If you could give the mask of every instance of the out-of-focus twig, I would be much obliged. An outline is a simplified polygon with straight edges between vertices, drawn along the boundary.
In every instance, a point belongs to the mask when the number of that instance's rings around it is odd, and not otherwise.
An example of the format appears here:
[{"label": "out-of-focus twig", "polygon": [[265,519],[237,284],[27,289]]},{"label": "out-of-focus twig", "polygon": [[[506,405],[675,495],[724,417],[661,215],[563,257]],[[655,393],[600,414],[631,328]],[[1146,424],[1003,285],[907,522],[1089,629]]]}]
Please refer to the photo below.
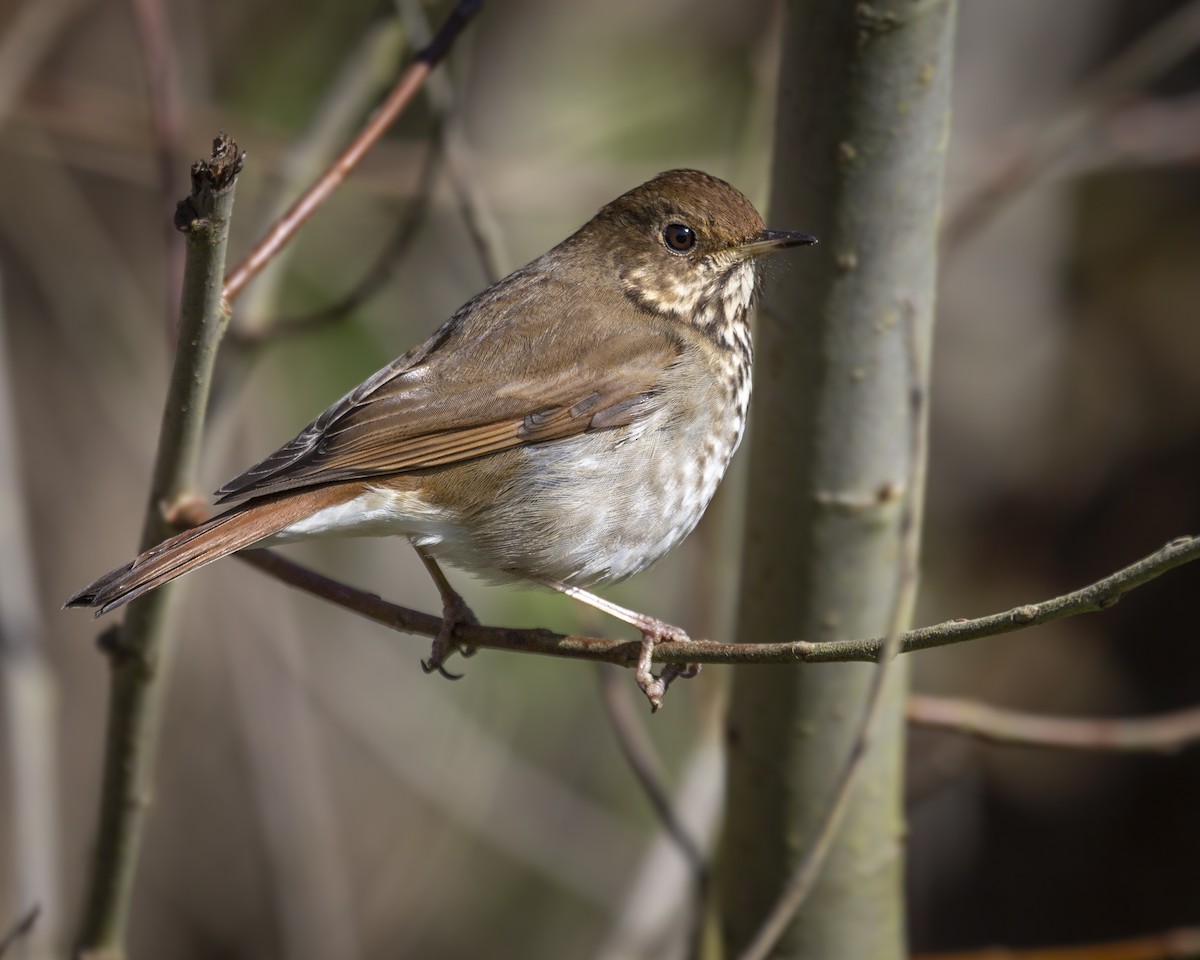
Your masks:
[{"label": "out-of-focus twig", "polygon": [[391,277],[396,266],[410,247],[427,217],[431,201],[433,182],[441,149],[436,145],[427,151],[415,200],[407,214],[397,226],[368,269],[354,287],[338,301],[307,313],[273,319],[249,329],[232,329],[230,339],[242,347],[255,347],[269,341],[306,334],[344,319],[375,295]]},{"label": "out-of-focus twig", "polygon": [[89,0],[39,0],[39,2],[21,4],[0,41],[0,124],[6,119],[17,97],[31,74],[70,17]]},{"label": "out-of-focus twig", "polygon": [[939,953],[914,954],[911,960],[1193,960],[1200,957],[1200,928],[1192,927],[1161,932],[1130,939],[1078,945],[1024,948],[988,947],[980,949]]},{"label": "out-of-focus twig", "polygon": [[[157,590],[131,603],[123,624],[109,644],[111,683],[102,791],[96,845],[85,895],[86,900],[78,947],[83,952],[116,960],[124,957],[124,944],[139,844],[144,827],[165,682],[164,660],[168,652],[167,606],[172,590]],[[144,550],[163,540],[170,531],[163,509],[191,491],[199,457],[205,411],[218,344],[229,318],[219,297],[235,186],[244,158],[233,141],[223,135],[214,141],[212,158],[192,165],[192,194],[178,205],[175,221],[188,237],[178,345],[164,412],[141,545]]]},{"label": "out-of-focus twig", "polygon": [[[322,748],[322,725],[304,689],[316,684],[293,608],[286,607],[254,610],[240,629],[221,630],[219,619],[210,625],[229,664],[230,695],[248,754],[248,780],[269,878],[266,885],[281,943],[280,955],[295,960],[358,960],[365,954],[355,922],[357,904],[334,796],[339,780],[331,766],[331,758]],[[246,636],[255,636],[256,643],[245,643]]]},{"label": "out-of-focus twig", "polygon": [[1167,100],[1142,100],[1127,104],[1112,111],[1102,119],[1100,148],[1081,158],[1079,164],[1081,172],[1125,166],[1154,166],[1176,164],[1195,164],[1200,161],[1200,94],[1191,94]]},{"label": "out-of-focus twig", "polygon": [[672,807],[670,794],[660,762],[634,708],[628,687],[617,672],[606,666],[599,671],[602,701],[621,751],[634,773],[661,824],[676,844],[693,871],[697,885],[703,888],[707,883],[707,868],[704,857],[696,843],[679,820]]},{"label": "out-of-focus twig", "polygon": [[[488,283],[495,283],[508,272],[500,231],[482,194],[479,179],[473,172],[471,153],[461,122],[455,110],[454,91],[449,79],[443,75],[433,77],[427,87],[427,95],[432,108],[441,120],[441,140],[445,155],[447,173],[466,227]],[[417,44],[430,42],[432,31],[421,4],[415,0],[397,0],[397,7],[405,25]]]},{"label": "out-of-focus twig", "polygon": [[[260,207],[268,212],[264,229],[285,213],[291,200],[318,177],[352,136],[363,115],[393,80],[397,63],[401,61],[405,44],[405,32],[396,17],[373,22],[348,54],[337,75],[320,101],[304,134],[283,154],[271,196]],[[275,256],[272,267],[243,297],[230,331],[230,340],[235,343],[258,343],[275,335],[279,287],[287,272],[283,268],[292,247],[284,247]]]},{"label": "out-of-focus twig", "polygon": [[275,223],[253,249],[226,278],[223,293],[225,302],[232,302],[248,284],[294,236],[296,232],[345,179],[411,101],[433,69],[443,58],[482,4],[482,0],[459,0],[432,41],[416,55],[385,100],[350,144],[325,172]]},{"label": "out-of-focus twig", "polygon": [[177,243],[172,219],[177,193],[175,178],[181,167],[183,118],[176,61],[166,9],[163,0],[130,0],[146,77],[152,133],[157,165],[162,212],[161,221],[164,232],[165,295],[164,310],[168,351],[173,350],[177,329],[177,294],[183,274],[183,247]]},{"label": "out-of-focus twig", "polygon": [[1150,717],[1092,718],[1070,718],[1042,715],[997,707],[972,700],[913,694],[908,701],[907,715],[910,722],[923,727],[961,734],[995,743],[1030,747],[1108,752],[1153,752],[1172,754],[1200,743],[1200,706]]},{"label": "out-of-focus twig", "polygon": [[[388,697],[362,697],[361,677],[296,674],[290,661],[276,657],[276,673],[302,689],[329,729],[374,759],[387,774],[424,801],[462,835],[481,842],[605,914],[628,888],[629,866],[637,854],[641,836],[634,825],[562,779],[558,771],[547,769],[515,750],[503,731],[480,723],[440,689],[446,685],[422,683],[420,723],[399,723]],[[429,885],[426,870],[414,882]],[[396,648],[388,643],[383,649],[392,656]],[[451,751],[456,763],[442,762]],[[440,864],[430,866],[436,877]]]},{"label": "out-of-focus twig", "polygon": [[0,571],[0,688],[9,769],[13,892],[19,903],[36,903],[47,909],[52,921],[39,928],[31,951],[49,953],[61,947],[59,923],[61,890],[59,871],[60,810],[57,776],[58,736],[58,688],[44,649],[43,625],[35,581],[34,541],[28,526],[29,511],[20,474],[22,460],[8,353],[4,289],[0,284]]},{"label": "out-of-focus twig", "polygon": [[[447,77],[433,72],[426,81],[425,92],[438,120],[433,138],[434,146],[426,152],[416,196],[417,201],[398,225],[369,268],[352,290],[335,303],[301,315],[262,320],[255,320],[261,311],[254,309],[244,310],[241,315],[250,318],[245,322],[236,323],[231,331],[232,339],[239,344],[252,346],[280,338],[305,334],[345,318],[369,299],[386,283],[427,217],[432,201],[435,176],[444,165],[459,202],[459,206],[488,282],[495,282],[503,271],[497,230],[467,169],[466,147],[460,130],[453,117],[453,90]],[[404,30],[414,45],[426,46],[433,41],[432,31],[419,4],[402,1],[397,4]]]},{"label": "out-of-focus twig", "polygon": [[1067,156],[1072,148],[1105,114],[1133,92],[1146,85],[1200,45],[1200,0],[1193,0],[1170,13],[1120,53],[1111,58],[1029,134],[1021,139],[1006,161],[987,175],[948,214],[941,244],[947,253],[956,249],[1024,191],[1048,173]]},{"label": "out-of-focus twig", "polygon": [[34,905],[18,918],[7,932],[0,939],[0,959],[6,954],[10,947],[29,935],[33,930],[41,911],[40,905]]},{"label": "out-of-focus twig", "polygon": [[691,879],[692,895],[686,941],[689,945],[688,956],[697,956],[703,925],[710,873],[703,853],[676,813],[661,765],[634,706],[630,688],[623,677],[611,666],[602,665],[599,674],[603,704],[619,747],[665,831],[687,862]]}]

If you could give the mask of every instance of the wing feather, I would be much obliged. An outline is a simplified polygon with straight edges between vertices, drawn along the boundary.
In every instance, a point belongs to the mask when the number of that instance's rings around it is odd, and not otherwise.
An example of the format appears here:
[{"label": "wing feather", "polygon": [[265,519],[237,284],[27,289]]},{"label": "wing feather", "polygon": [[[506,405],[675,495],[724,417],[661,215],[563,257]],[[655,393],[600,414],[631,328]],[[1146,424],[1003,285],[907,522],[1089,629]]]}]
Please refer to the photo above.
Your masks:
[{"label": "wing feather", "polygon": [[377,372],[316,418],[289,443],[216,491],[222,502],[327,483],[376,477],[447,465],[526,444],[551,442],[587,431],[627,426],[657,407],[657,397],[670,370],[687,346],[677,331],[665,330],[632,305],[622,306],[619,317],[606,316],[604,338],[595,335],[599,324],[595,304],[571,300],[571,289],[564,289],[566,307],[553,325],[529,314],[530,287],[552,283],[533,269],[537,262],[469,303],[420,346]]}]

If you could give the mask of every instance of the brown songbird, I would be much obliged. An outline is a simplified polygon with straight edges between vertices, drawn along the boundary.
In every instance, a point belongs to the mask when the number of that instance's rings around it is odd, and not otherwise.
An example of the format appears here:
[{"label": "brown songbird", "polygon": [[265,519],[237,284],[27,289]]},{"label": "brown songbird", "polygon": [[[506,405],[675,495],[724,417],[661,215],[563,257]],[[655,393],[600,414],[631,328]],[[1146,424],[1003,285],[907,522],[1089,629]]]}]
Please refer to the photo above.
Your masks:
[{"label": "brown songbird", "polygon": [[644,636],[637,681],[655,707],[678,667],[651,674],[652,646],[661,639],[687,639],[683,630],[589,594],[584,587],[621,581],[647,567],[687,537],[707,507],[743,434],[751,390],[750,314],[757,290],[757,256],[816,241],[804,233],[768,231],[751,202],[728,183],[699,171],[674,169],[620,196],[565,241],[473,298],[420,345],[373,375],[306,426],[293,440],[216,491],[221,502],[242,501],[225,513],[163,542],[84,588],[66,602],[107,612],[164,583],[238,550],[327,535],[402,535],[412,541],[443,596],[444,625],[425,668],[438,670],[453,647],[455,625],[473,617],[437,567],[442,561],[497,581],[531,581],[561,591],[634,625]]}]

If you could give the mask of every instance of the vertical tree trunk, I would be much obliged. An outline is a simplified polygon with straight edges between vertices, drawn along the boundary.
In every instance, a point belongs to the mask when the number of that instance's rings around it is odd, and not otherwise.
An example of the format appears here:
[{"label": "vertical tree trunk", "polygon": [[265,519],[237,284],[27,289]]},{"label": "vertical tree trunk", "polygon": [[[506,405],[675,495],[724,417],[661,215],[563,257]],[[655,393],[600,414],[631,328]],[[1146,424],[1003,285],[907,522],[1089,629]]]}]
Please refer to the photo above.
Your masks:
[{"label": "vertical tree trunk", "polygon": [[[886,634],[895,602],[901,513],[910,476],[911,392],[915,367],[927,369],[935,285],[935,257],[948,115],[955,0],[883,0],[871,3],[795,0],[788,4],[780,80],[770,226],[814,232],[822,245],[781,265],[759,320],[749,495],[738,637],[746,642],[800,638],[813,641]],[[747,945],[813,840],[860,724],[872,665],[737,668],[729,727],[729,800],[718,883],[726,952],[734,957]],[[902,852],[903,664],[898,662],[852,802],[818,884],[776,951],[779,957],[885,959],[905,956]],[[913,490],[911,504],[918,520],[923,491]]]}]

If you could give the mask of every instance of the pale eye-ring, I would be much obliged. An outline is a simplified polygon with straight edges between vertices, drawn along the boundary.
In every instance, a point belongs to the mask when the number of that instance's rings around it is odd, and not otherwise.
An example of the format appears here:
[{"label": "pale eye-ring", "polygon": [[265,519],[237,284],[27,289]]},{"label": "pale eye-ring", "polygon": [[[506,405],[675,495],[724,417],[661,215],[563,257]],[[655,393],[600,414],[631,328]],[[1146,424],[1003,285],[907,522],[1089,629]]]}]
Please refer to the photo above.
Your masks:
[{"label": "pale eye-ring", "polygon": [[663,235],[663,240],[669,250],[676,253],[687,253],[695,246],[697,239],[695,232],[691,227],[680,223],[671,223],[664,228]]}]

